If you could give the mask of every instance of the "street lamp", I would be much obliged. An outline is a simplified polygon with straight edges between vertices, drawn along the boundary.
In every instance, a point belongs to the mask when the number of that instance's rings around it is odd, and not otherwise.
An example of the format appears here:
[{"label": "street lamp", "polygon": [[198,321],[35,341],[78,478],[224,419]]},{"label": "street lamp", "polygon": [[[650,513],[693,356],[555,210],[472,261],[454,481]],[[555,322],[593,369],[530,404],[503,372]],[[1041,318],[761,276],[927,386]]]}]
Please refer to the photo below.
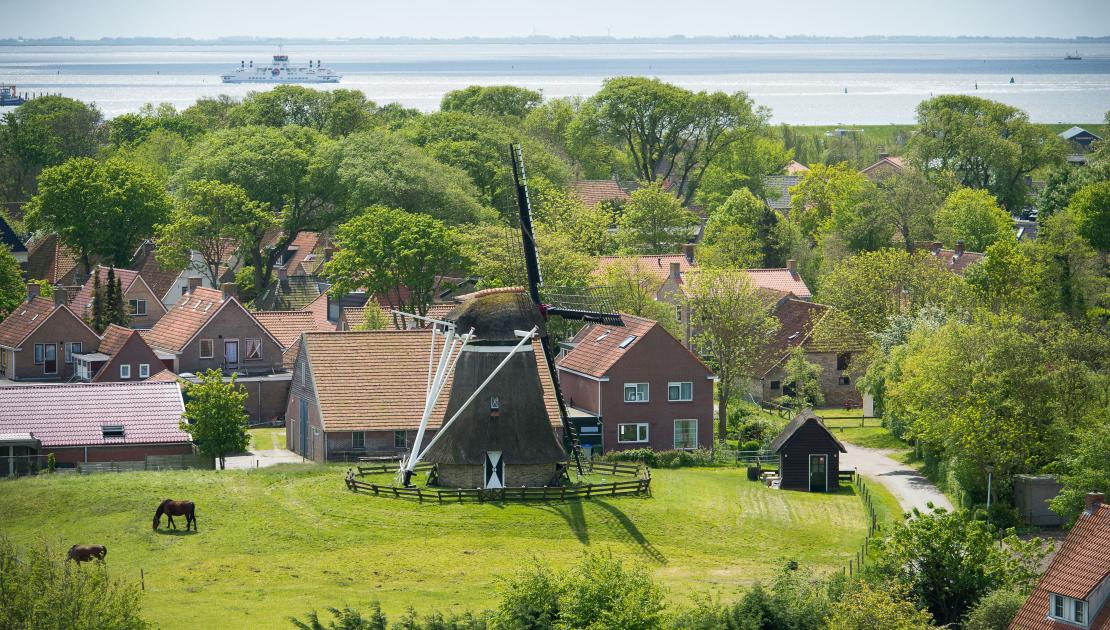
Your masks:
[{"label": "street lamp", "polygon": [[985,469],[988,474],[987,502],[988,520],[989,518],[989,512],[991,504],[991,495],[992,475],[994,468],[993,464],[986,464]]}]

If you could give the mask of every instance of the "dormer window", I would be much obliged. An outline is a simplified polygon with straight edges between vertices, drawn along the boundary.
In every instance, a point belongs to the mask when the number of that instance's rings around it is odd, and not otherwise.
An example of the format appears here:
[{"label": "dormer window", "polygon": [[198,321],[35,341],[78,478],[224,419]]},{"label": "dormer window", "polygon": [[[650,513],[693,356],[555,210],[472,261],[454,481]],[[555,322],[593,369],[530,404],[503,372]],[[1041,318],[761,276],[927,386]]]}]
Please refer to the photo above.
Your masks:
[{"label": "dormer window", "polygon": [[1048,617],[1054,619],[1077,624],[1082,627],[1087,627],[1087,601],[1064,596],[1064,595],[1053,593],[1049,595],[1049,610]]},{"label": "dormer window", "polygon": [[123,425],[102,425],[102,436],[104,439],[117,438],[124,438],[125,434]]}]

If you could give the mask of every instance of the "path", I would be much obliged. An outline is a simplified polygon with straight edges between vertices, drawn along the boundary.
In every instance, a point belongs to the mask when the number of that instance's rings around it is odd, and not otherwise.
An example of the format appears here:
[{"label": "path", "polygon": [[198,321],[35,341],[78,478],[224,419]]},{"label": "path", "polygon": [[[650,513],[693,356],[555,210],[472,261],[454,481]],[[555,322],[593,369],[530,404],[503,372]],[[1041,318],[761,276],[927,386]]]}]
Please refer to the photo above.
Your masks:
[{"label": "path", "polygon": [[931,502],[935,507],[942,507],[951,511],[953,507],[950,501],[934,484],[911,467],[888,456],[899,451],[888,449],[871,449],[844,443],[847,452],[840,461],[842,469],[856,468],[858,474],[879,480],[897,500],[902,510],[909,511],[916,507],[923,511],[928,511],[927,503]]},{"label": "path", "polygon": [[246,454],[226,457],[226,469],[235,469],[260,468],[289,463],[302,463],[306,461],[299,455],[284,449],[272,449],[268,450],[257,450]]}]

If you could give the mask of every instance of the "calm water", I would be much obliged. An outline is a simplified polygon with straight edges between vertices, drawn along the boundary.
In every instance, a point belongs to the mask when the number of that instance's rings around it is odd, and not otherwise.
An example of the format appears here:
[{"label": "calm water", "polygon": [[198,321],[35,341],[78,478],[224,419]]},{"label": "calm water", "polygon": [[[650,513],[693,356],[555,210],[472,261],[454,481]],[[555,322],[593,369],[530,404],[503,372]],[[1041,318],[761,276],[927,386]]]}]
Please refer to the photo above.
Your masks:
[{"label": "calm water", "polygon": [[[358,89],[379,103],[396,102],[425,110],[435,109],[444,92],[474,84],[513,84],[541,90],[548,97],[593,95],[605,77],[620,75],[652,76],[693,89],[742,90],[773,111],[773,121],[800,124],[876,124],[913,122],[916,103],[932,95],[950,93],[974,94],[1021,107],[1037,122],[1098,122],[1110,107],[1110,44],[1078,45],[1081,61],[1064,61],[1063,56],[1077,48],[1060,44],[962,43],[919,44],[809,43],[477,44],[383,44],[286,46],[284,50],[296,64],[316,58],[345,76],[338,87]],[[219,75],[246,60],[265,63],[276,51],[269,46],[185,46],[0,47],[0,83],[15,83],[20,91],[57,93],[95,103],[109,116],[135,110],[145,102],[170,102],[183,108],[202,96],[225,94],[240,97],[259,86],[221,84]]]}]

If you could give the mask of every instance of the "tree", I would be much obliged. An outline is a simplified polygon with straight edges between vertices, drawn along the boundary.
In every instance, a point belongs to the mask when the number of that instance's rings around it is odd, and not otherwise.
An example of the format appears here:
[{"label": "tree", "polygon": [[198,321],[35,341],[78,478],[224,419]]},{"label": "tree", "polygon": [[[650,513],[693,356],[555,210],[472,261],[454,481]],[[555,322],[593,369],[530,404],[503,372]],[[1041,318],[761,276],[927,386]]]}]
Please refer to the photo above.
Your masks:
[{"label": "tree", "polygon": [[1054,214],[1044,221],[1036,242],[1029,251],[1035,263],[1031,275],[1037,290],[1037,303],[1045,313],[1063,313],[1074,319],[1097,316],[1110,306],[1110,281],[1104,271],[1105,266],[1104,257],[1094,250],[1079,229],[1080,219],[1077,213],[1065,210]]},{"label": "tree", "polygon": [[[512,286],[522,286],[527,280],[520,251],[520,233],[518,228],[499,223],[488,223],[468,227],[461,232],[463,259],[470,274],[481,278],[480,287],[485,288]],[[585,287],[591,283],[591,274],[596,267],[597,259],[578,251],[572,236],[560,231],[553,231],[541,223],[535,223],[534,228],[540,270],[546,287]]]},{"label": "tree", "polygon": [[364,310],[364,317],[362,322],[357,324],[353,328],[354,330],[367,331],[380,330],[386,328],[389,324],[389,320],[382,311],[374,304],[372,299]]},{"label": "tree", "polygon": [[309,128],[333,137],[340,137],[372,126],[374,116],[378,109],[375,103],[367,99],[362,91],[341,89],[324,92],[297,85],[279,85],[269,90],[249,93],[232,115],[232,120],[239,125],[258,125],[278,128],[293,125]]},{"label": "tree", "polygon": [[661,184],[653,183],[642,187],[632,192],[619,220],[617,237],[626,251],[650,254],[672,253],[688,241],[697,222],[696,216],[684,208],[679,200],[664,190]]},{"label": "tree", "polygon": [[895,232],[902,236],[903,243],[907,251],[912,253],[913,244],[917,241],[932,239],[934,230],[933,220],[938,209],[944,201],[945,192],[954,185],[939,175],[930,180],[915,169],[905,169],[882,179],[876,184],[883,196],[887,206],[887,216],[893,220]]},{"label": "tree", "polygon": [[130,314],[124,300],[120,279],[116,277],[114,267],[109,267],[105,284],[100,282],[100,269],[96,270],[93,277],[93,295],[90,314],[87,323],[99,334],[103,334],[104,330],[111,324],[127,327],[130,320]]},{"label": "tree", "polygon": [[548,231],[563,233],[569,237],[575,250],[593,256],[612,253],[614,246],[613,239],[609,232],[609,227],[614,221],[613,215],[601,207],[588,208],[575,196],[562,187],[553,184],[541,177],[534,178],[529,177],[529,194],[533,209],[533,221]]},{"label": "tree", "polygon": [[777,214],[747,189],[741,188],[732,193],[724,203],[710,214],[705,226],[699,259],[700,264],[720,267],[743,268],[778,267],[780,258],[785,262],[787,250],[777,237],[780,220]]},{"label": "tree", "polygon": [[[162,265],[176,269],[193,268],[206,276],[213,286],[218,286],[230,258],[238,249],[240,243],[250,242],[256,234],[264,234],[278,226],[278,219],[265,205],[249,198],[244,190],[236,185],[210,180],[198,180],[183,184],[167,222],[157,227],[157,258]],[[193,259],[193,252],[198,253],[201,259],[198,265]]]},{"label": "tree", "polygon": [[8,172],[7,182],[0,180],[6,187],[7,199],[24,200],[36,191],[35,180],[43,168],[60,165],[70,158],[95,156],[104,139],[101,113],[95,107],[73,99],[57,96],[43,96],[30,100],[4,115],[0,135],[0,166],[6,165]]},{"label": "tree", "polygon": [[1013,239],[1003,238],[986,248],[983,260],[967,269],[965,277],[969,286],[974,290],[980,302],[997,313],[1009,310],[1020,310],[1031,301],[1037,289],[1036,278],[1038,274],[1033,260],[1024,249]]},{"label": "tree", "polygon": [[1089,244],[1101,253],[1104,260],[1110,247],[1110,180],[1089,184],[1078,190],[1072,198],[1067,209],[1075,213],[1077,221],[1077,229],[1080,235],[1087,240]]},{"label": "tree", "polygon": [[895,586],[884,588],[874,588],[865,582],[861,582],[857,590],[848,593],[832,605],[830,613],[825,622],[825,627],[831,630],[874,630],[880,628],[891,630],[933,630],[937,627],[932,624],[932,618],[928,611],[918,609],[913,602],[907,600],[905,591]]},{"label": "tree", "polygon": [[1110,408],[1106,405],[1104,389],[1102,409],[1093,410],[1082,420],[1071,438],[1073,445],[1062,458],[1062,467],[1065,473],[1060,477],[1064,488],[1051,502],[1051,508],[1072,525],[1084,508],[1085,495],[1090,492],[1106,492],[1110,487],[1110,442],[1106,438],[1110,429]]},{"label": "tree", "polygon": [[526,115],[541,104],[542,96],[539,92],[511,85],[474,86],[448,92],[441,99],[440,110],[444,112],[462,112],[472,114],[523,119]]},{"label": "tree", "polygon": [[843,162],[832,166],[816,164],[791,191],[791,204],[790,219],[799,225],[803,233],[815,242],[837,240],[850,252],[872,251],[888,245],[894,230],[893,223],[887,215],[888,207],[872,181]]},{"label": "tree", "polygon": [[57,232],[59,241],[77,253],[86,274],[91,272],[91,256],[96,255],[117,266],[126,266],[140,243],[153,234],[154,226],[164,220],[169,211],[170,201],[157,177],[140,166],[115,159],[99,163],[91,158],[74,158],[61,165],[45,169],[39,177],[39,191],[27,205],[27,220],[30,228]]},{"label": "tree", "polygon": [[1045,552],[1040,549],[1040,540],[1021,541],[1010,531],[1000,547],[996,544],[995,533],[987,523],[970,518],[967,513],[948,513],[942,509],[936,509],[931,513],[921,513],[916,508],[904,526],[894,528],[890,536],[880,541],[875,560],[868,571],[880,580],[893,580],[905,587],[912,599],[929,611],[939,625],[957,623],[984,595],[999,587],[1029,588],[1039,576],[1038,565]]},{"label": "tree", "polygon": [[779,327],[778,319],[773,316],[768,305],[753,286],[744,271],[702,270],[694,274],[688,272],[689,301],[693,326],[697,332],[694,341],[700,352],[710,357],[718,378],[718,436],[723,441],[727,428],[728,404],[738,392],[746,391],[746,382],[752,375],[754,365]]},{"label": "tree", "polygon": [[246,449],[250,441],[248,429],[248,415],[244,408],[249,395],[242,386],[236,384],[236,374],[225,381],[220,370],[212,369],[198,374],[199,382],[187,385],[185,412],[182,417],[181,429],[189,433],[200,452],[219,460],[221,471],[225,466],[226,454],[241,452]]},{"label": "tree", "polygon": [[793,393],[785,396],[794,408],[818,407],[824,404],[824,397],[820,385],[820,377],[823,370],[821,366],[808,361],[805,356],[804,349],[799,345],[792,350],[788,359],[784,366],[785,374],[783,381],[783,391],[792,390]]},{"label": "tree", "polygon": [[1007,589],[998,589],[982,597],[970,611],[961,626],[962,630],[1007,630],[1026,600],[1027,594],[1021,590]]},{"label": "tree", "polygon": [[967,251],[983,252],[992,244],[1002,239],[1013,239],[1014,235],[1012,218],[1007,212],[998,207],[993,197],[986,191],[961,188],[950,194],[935,215],[936,234],[946,247],[953,247],[962,240]]},{"label": "tree", "polygon": [[761,128],[738,134],[738,138],[708,167],[698,187],[697,198],[699,204],[712,209],[721,205],[735,192],[743,188],[750,191],[759,198],[765,198],[764,177],[781,174],[794,155],[770,130]]},{"label": "tree", "polygon": [[27,288],[23,278],[23,273],[18,262],[7,247],[0,246],[0,322],[27,298]]},{"label": "tree", "polygon": [[149,624],[141,618],[141,593],[135,582],[114,579],[109,575],[105,563],[98,561],[79,566],[64,559],[64,552],[45,545],[24,550],[17,549],[8,538],[0,536],[0,607],[0,626],[7,628],[33,628],[45,630],[79,629],[136,630],[148,628]]},{"label": "tree", "polygon": [[325,267],[325,275],[334,282],[333,291],[340,295],[362,289],[373,295],[384,297],[392,308],[424,316],[434,296],[438,277],[459,263],[460,244],[455,232],[434,218],[397,209],[378,206],[373,207],[339,227],[336,239],[338,251]]},{"label": "tree", "polygon": [[938,172],[951,171],[961,185],[989,191],[1001,205],[1012,213],[1018,211],[1025,204],[1027,193],[1026,176],[1039,169],[1064,163],[1065,142],[1045,127],[1031,123],[1025,111],[1000,103],[967,95],[943,95],[923,101],[917,107],[918,130],[910,140],[907,153],[920,170],[928,176]]},{"label": "tree", "polygon": [[604,269],[599,282],[610,290],[613,302],[612,306],[620,312],[657,321],[678,338],[682,340],[683,336],[677,317],[675,305],[656,299],[656,292],[660,286],[659,276],[644,265],[639,257],[628,257],[612,261]]},{"label": "tree", "polygon": [[[1110,180],[1110,160],[1103,160],[1090,163],[1084,167],[1080,168],[1067,164],[1057,167],[1049,173],[1045,181],[1045,185],[1037,200],[1037,222],[1042,223],[1055,213],[1067,207],[1076,192],[1088,184]],[[1109,144],[1103,141],[1103,145]]]},{"label": "tree", "polygon": [[107,301],[105,291],[100,279],[100,273],[93,274],[93,297],[91,305],[91,312],[87,317],[86,321],[91,328],[99,334],[105,330],[108,324],[107,317]]}]

